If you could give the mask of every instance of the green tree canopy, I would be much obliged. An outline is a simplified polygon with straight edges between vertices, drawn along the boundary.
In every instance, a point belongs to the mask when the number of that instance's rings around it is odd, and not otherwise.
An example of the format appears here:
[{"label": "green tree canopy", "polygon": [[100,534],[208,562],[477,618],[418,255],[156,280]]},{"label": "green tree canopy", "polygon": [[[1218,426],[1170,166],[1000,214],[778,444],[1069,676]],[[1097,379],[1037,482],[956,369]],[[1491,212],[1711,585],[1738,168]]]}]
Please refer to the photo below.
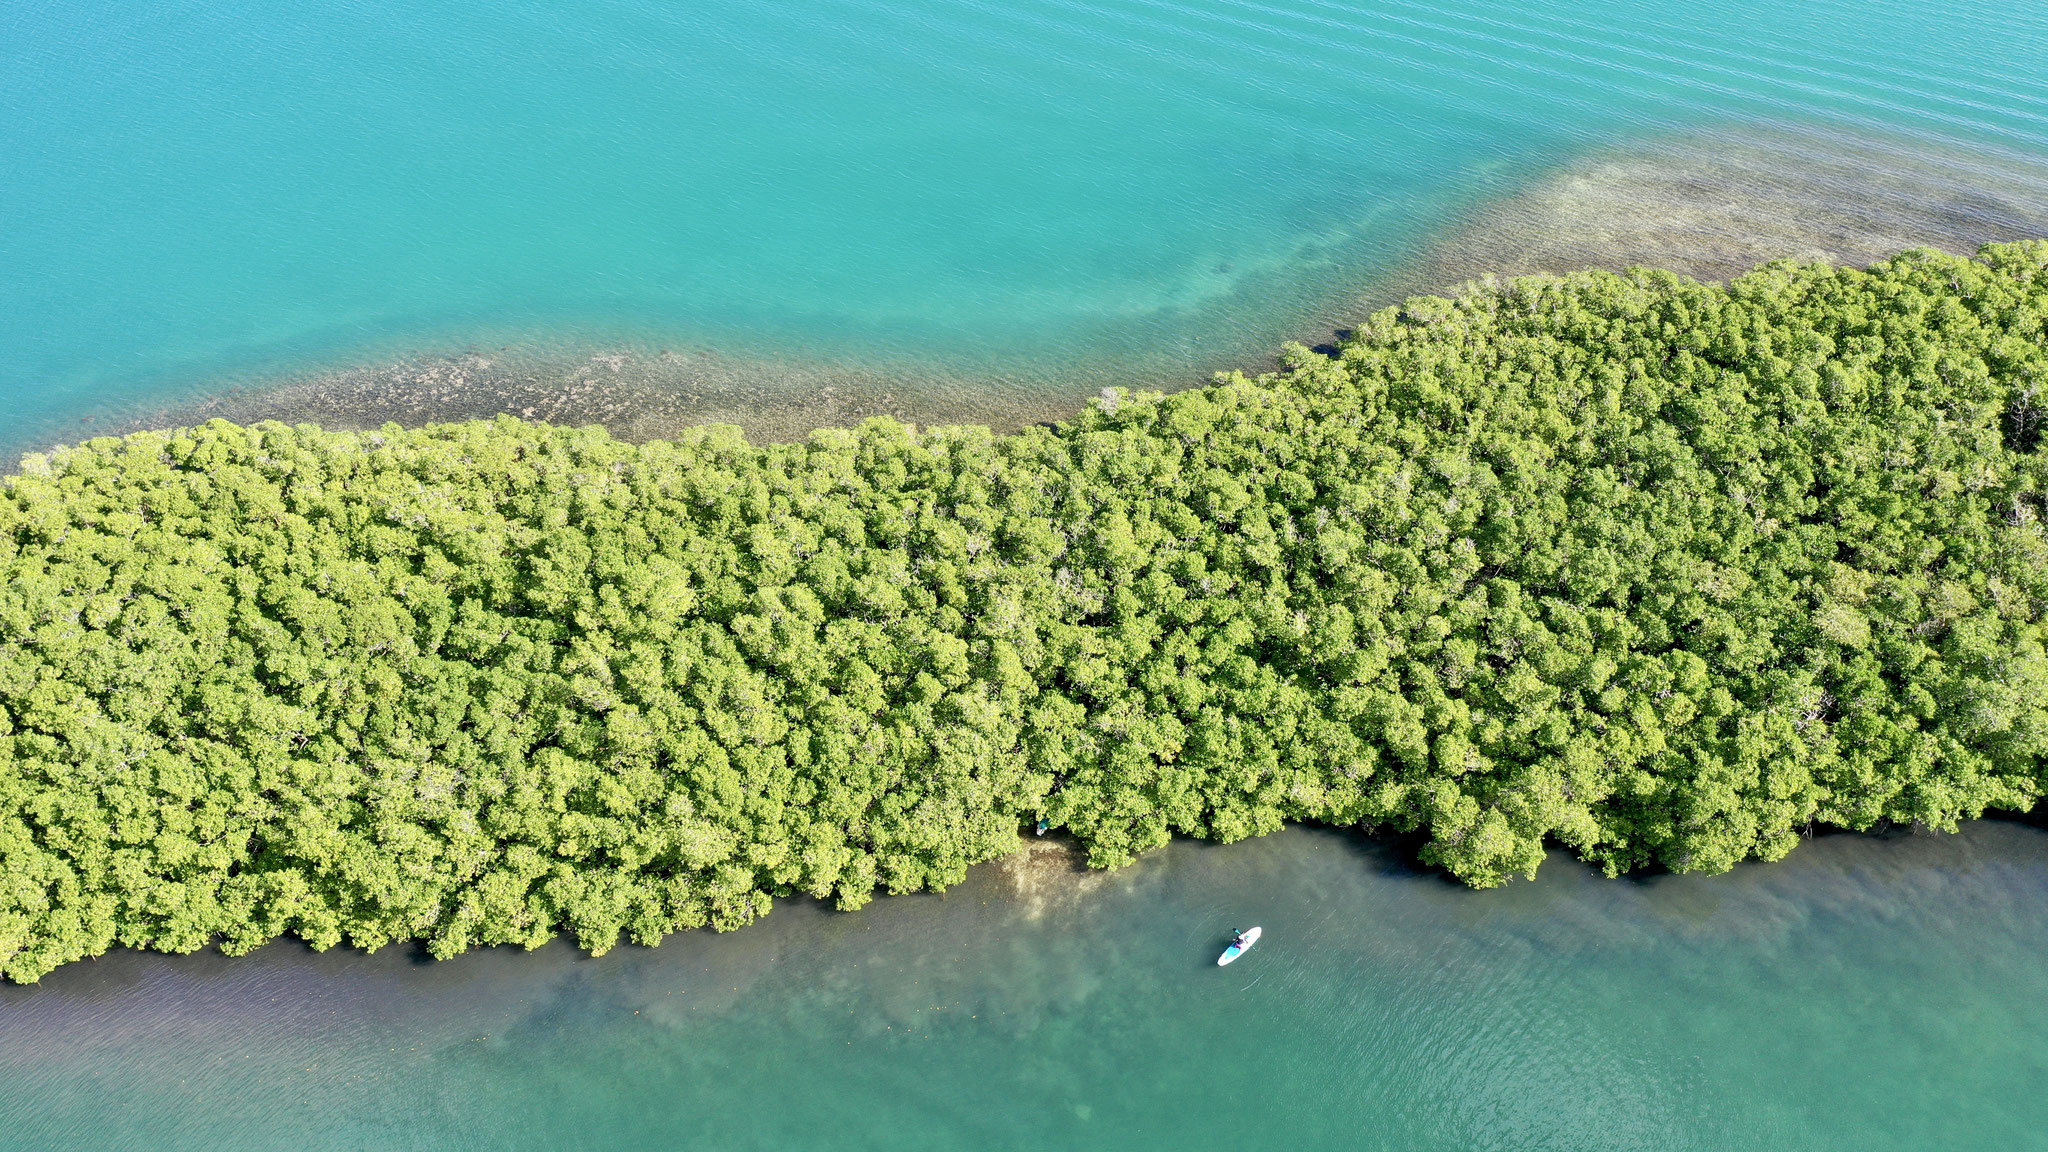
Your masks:
[{"label": "green tree canopy", "polygon": [[1866,271],[1783,262],[1717,287],[1654,271],[1522,280],[1378,313],[1329,357],[1292,347],[1284,371],[1172,395],[1118,393],[1062,425],[1009,435],[879,421],[762,447],[721,426],[650,444],[508,420],[365,433],[224,424],[96,441],[25,460],[0,497],[0,969],[18,981],[114,946],[245,951],[286,932],[323,946],[423,939],[436,955],[569,933],[593,950],[699,925],[736,927],[796,892],[857,906],[874,894],[941,887],[1014,844],[1019,825],[1049,818],[1110,867],[1177,834],[1233,840],[1302,820],[1422,832],[1425,858],[1473,885],[1533,873],[1548,843],[1608,868],[1712,871],[1785,854],[1811,826],[1931,825],[2035,803],[2047,753],[2048,242],[1989,247],[1975,260],[1914,251]]}]

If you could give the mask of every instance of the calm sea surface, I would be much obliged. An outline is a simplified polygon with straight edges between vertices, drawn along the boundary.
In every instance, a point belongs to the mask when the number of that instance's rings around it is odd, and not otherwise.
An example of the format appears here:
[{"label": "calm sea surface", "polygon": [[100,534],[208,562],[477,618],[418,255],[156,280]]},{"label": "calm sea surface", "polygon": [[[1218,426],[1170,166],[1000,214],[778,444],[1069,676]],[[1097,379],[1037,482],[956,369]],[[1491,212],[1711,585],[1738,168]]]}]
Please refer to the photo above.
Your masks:
[{"label": "calm sea surface", "polygon": [[1993,0],[494,0],[16,0],[0,7],[0,452],[215,412],[361,422],[509,411],[610,422],[639,435],[710,417],[780,434],[870,411],[1010,423],[1065,413],[1106,382],[1187,383],[1218,367],[1264,363],[1284,338],[1324,339],[1368,302],[1501,268],[1652,260],[1714,272],[1766,255],[1831,254],[1855,260],[1919,241],[1961,247],[2048,230],[2048,6]]},{"label": "calm sea surface", "polygon": [[[711,418],[778,436],[872,412],[1013,424],[1063,414],[1105,383],[1185,384],[1341,327],[1367,305],[1485,273],[1653,262],[1716,277],[1766,256],[1869,260],[1899,247],[2048,235],[2048,8],[2005,0],[1267,0],[549,0],[16,1],[0,7],[0,453],[211,414],[360,423],[514,412],[650,435]],[[2048,1112],[2048,833],[1984,823],[1957,837],[1831,838],[1724,878],[1608,882],[1554,860],[1538,883],[1473,894],[1409,869],[1386,847],[1302,829],[1226,849],[1182,843],[1109,878],[1075,878],[1053,857],[986,868],[949,896],[893,899],[845,916],[794,903],[751,930],[582,959],[565,946],[431,963],[275,946],[246,959],[115,955],[0,994],[0,1148],[1078,1148],[1697,1149],[2041,1147]],[[1227,931],[1258,921],[1267,942],[1227,972],[1209,963]]]},{"label": "calm sea surface", "polygon": [[[2037,1148],[2048,1122],[2048,832],[1991,822],[1952,837],[1821,838],[1778,865],[1747,866],[1726,877],[1610,881],[1555,857],[1537,882],[1479,894],[1407,868],[1393,852],[1342,833],[1296,830],[1228,847],[1179,843],[1107,878],[1079,878],[1057,867],[985,867],[948,895],[888,899],[851,915],[788,903],[751,928],[581,959],[565,946],[423,963],[396,951],[369,957],[274,946],[242,959],[118,954],[0,994],[0,1149],[1100,1149],[1699,1150]],[[1263,925],[1260,946],[1227,970],[1211,962],[1231,928]]]}]

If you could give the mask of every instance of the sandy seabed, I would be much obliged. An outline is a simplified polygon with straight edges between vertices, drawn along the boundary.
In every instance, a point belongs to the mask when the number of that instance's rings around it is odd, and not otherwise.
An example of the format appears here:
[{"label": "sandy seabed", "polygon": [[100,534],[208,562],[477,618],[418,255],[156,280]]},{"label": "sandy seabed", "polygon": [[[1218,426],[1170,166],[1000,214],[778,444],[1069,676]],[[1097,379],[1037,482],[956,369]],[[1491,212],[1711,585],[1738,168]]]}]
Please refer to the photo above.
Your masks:
[{"label": "sandy seabed", "polygon": [[1864,267],[1908,248],[1928,246],[1966,255],[1989,243],[2048,235],[2048,173],[2039,161],[1916,141],[1752,128],[1643,142],[1632,147],[1589,154],[1540,178],[1520,193],[1482,205],[1446,234],[1400,278],[1406,295],[1491,277],[1635,267],[1665,268],[1708,281],[1724,281],[1768,260],[1788,259]]}]

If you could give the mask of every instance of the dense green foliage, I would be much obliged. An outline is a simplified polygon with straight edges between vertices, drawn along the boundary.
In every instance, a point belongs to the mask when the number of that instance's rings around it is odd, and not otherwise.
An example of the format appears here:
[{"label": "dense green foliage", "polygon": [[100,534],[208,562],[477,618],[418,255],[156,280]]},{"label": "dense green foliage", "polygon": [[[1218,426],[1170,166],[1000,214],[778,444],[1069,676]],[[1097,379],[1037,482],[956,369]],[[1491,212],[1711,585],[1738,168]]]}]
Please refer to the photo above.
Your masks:
[{"label": "dense green foliage", "polygon": [[753,446],[729,428],[647,445],[508,420],[358,435],[263,424],[136,435],[29,458],[0,499],[0,959],[17,981],[114,945],[245,950],[286,931],[322,946],[423,937],[436,954],[571,931],[587,948],[758,916],[774,894],[807,892],[842,902],[955,882],[1042,814],[1111,866],[1177,833],[1234,840],[1298,819],[1423,831],[1427,858],[1475,885],[1533,871],[1548,840],[1608,867],[1710,870],[1784,854],[1812,824],[1950,826],[1989,807],[2027,809],[2044,790],[2048,665],[2044,650],[2048,243],[1990,248],[1976,261],[1916,252],[1869,271],[1772,265],[1723,288],[1656,273],[1526,281],[1377,314],[1332,358],[1294,349],[1289,371],[1167,397],[1115,395],[1065,425],[1013,435],[877,421],[787,445]]}]

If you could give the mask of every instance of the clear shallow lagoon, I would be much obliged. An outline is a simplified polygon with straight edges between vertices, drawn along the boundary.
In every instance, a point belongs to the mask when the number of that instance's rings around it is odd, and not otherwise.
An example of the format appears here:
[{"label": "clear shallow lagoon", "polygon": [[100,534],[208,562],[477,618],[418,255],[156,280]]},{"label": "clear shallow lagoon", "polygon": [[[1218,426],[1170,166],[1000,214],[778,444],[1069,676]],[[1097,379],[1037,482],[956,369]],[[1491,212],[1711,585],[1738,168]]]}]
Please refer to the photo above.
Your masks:
[{"label": "clear shallow lagoon", "polygon": [[[856,914],[788,903],[753,928],[722,936],[695,932],[590,960],[562,946],[433,962],[275,946],[238,960],[122,954],[61,969],[36,987],[0,990],[0,1149],[616,1148],[655,1149],[1267,1148],[1657,1150],[2020,1148],[2037,1146],[2048,1117],[2048,832],[1983,822],[1956,836],[1828,837],[1726,876],[1610,881],[1555,857],[1536,882],[1478,894],[1406,866],[1398,852],[1347,834],[1299,829],[1227,848],[1180,842],[1115,875],[1078,878],[1055,864],[986,866],[949,894],[883,900]],[[1260,947],[1228,970],[1211,963],[1231,928],[1255,922],[1267,929]]]},{"label": "clear shallow lagoon", "polygon": [[870,411],[1012,423],[1066,412],[1105,382],[1189,383],[1213,368],[1263,362],[1285,337],[1323,338],[1368,301],[1501,267],[1653,259],[1716,271],[1759,255],[1831,253],[1855,259],[1915,241],[1960,246],[2048,229],[2048,16],[1997,0],[1606,0],[1537,4],[1513,0],[798,0],[510,2],[27,0],[0,18],[0,450],[217,412],[348,421],[450,417],[502,409],[652,432],[709,416],[781,434]]}]

